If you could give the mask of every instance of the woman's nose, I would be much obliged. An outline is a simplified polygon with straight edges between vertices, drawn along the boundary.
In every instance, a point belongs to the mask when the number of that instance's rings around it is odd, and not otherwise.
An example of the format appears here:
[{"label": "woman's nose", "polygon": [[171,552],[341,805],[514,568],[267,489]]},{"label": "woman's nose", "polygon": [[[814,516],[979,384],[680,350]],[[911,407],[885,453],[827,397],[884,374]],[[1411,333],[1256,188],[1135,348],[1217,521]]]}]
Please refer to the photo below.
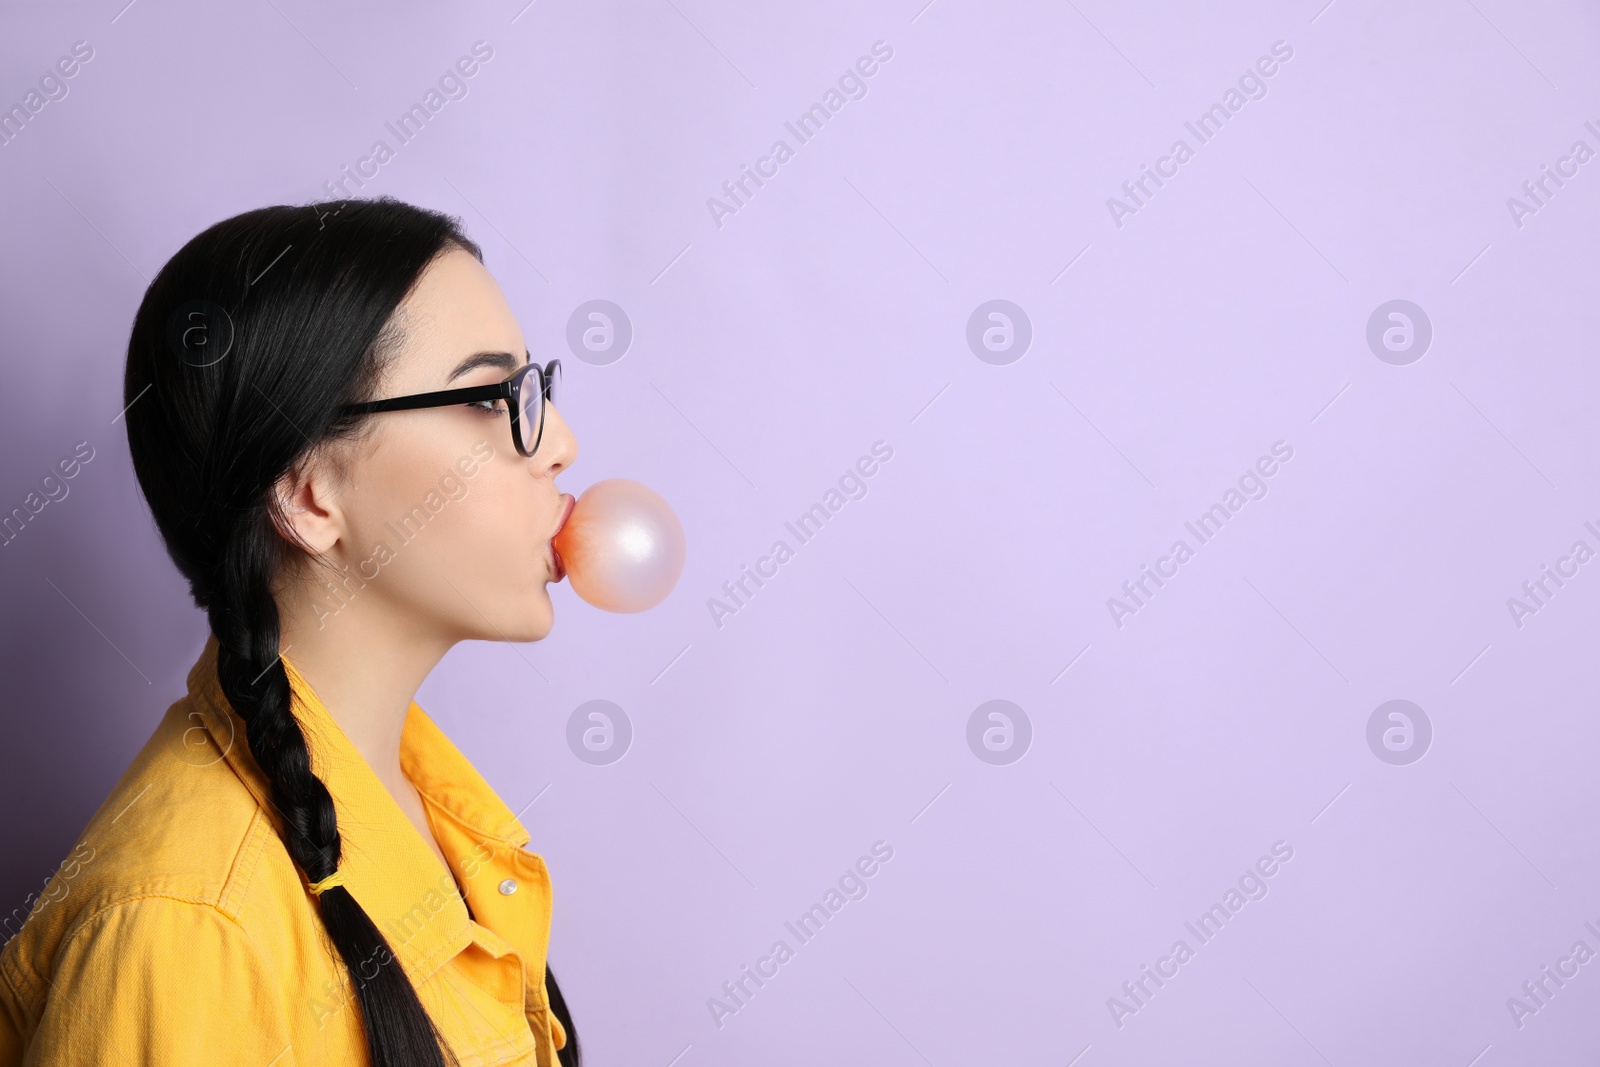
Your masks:
[{"label": "woman's nose", "polygon": [[547,402],[544,414],[544,425],[541,430],[540,441],[530,461],[536,474],[553,476],[571,465],[577,456],[578,444],[574,436],[553,403]]}]

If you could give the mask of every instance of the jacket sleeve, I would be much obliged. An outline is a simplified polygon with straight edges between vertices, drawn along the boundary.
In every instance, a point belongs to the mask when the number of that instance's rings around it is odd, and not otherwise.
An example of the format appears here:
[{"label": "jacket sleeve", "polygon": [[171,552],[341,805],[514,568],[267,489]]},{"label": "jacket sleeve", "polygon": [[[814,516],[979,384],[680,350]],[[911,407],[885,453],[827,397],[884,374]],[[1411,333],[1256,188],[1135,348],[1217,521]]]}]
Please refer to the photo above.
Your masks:
[{"label": "jacket sleeve", "polygon": [[108,907],[83,924],[61,949],[42,1015],[23,1062],[27,1065],[167,1065],[175,1067],[244,1063],[289,1067],[296,1059],[289,1047],[289,1020],[281,989],[247,931],[211,904],[151,895]]}]

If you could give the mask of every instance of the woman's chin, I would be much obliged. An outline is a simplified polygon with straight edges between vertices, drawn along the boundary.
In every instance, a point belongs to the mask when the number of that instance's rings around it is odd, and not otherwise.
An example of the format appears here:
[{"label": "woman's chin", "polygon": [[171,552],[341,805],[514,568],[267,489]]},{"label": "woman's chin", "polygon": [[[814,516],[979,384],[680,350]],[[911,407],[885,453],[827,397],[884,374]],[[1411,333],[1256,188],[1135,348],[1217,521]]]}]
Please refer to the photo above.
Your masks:
[{"label": "woman's chin", "polygon": [[520,624],[514,632],[508,630],[506,637],[512,641],[525,643],[541,640],[549,635],[553,627],[553,610],[546,606],[544,611],[536,613],[533,617],[520,620]]}]

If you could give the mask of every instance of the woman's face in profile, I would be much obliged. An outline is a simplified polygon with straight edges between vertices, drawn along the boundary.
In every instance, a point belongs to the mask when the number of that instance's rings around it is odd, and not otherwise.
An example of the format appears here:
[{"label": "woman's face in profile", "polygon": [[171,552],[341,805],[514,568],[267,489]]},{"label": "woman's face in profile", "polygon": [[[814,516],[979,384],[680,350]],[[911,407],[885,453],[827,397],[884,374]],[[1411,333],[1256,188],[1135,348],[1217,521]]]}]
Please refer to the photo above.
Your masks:
[{"label": "woman's face in profile", "polygon": [[[430,637],[435,630],[446,639],[533,641],[549,634],[554,612],[545,586],[556,578],[550,541],[568,504],[554,480],[577,456],[577,443],[552,402],[545,407],[542,438],[532,459],[517,452],[503,403],[389,412],[373,415],[359,436],[341,447],[338,459],[336,543],[323,554],[340,569],[340,599],[326,598],[316,612],[322,627],[373,619],[372,611],[392,612]],[[528,348],[500,287],[482,264],[468,252],[452,248],[432,263],[394,316],[405,338],[389,360],[373,398],[494,384],[525,362]],[[310,578],[333,575],[314,567]]]}]

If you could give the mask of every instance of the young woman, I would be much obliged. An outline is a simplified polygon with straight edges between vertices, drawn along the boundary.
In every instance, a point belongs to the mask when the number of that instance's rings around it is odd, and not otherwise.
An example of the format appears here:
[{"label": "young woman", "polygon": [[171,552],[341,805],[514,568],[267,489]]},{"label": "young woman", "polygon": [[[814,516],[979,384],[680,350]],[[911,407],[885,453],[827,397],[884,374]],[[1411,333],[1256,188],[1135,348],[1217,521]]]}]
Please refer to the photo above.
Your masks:
[{"label": "young woman", "polygon": [[384,198],[256,209],[218,223],[186,243],[152,282],[133,321],[125,378],[126,423],[135,473],[170,555],[208,619],[211,636],[179,699],[106,800],[0,957],[0,1064],[446,1064],[578,1064],[578,1036],[546,959],[552,903],[547,872],[518,819],[412,698],[435,664],[460,640],[538,641],[553,625],[546,584],[565,575],[550,543],[575,502],[553,480],[575,460],[576,442],[551,401],[560,365],[534,363],[504,296],[454,218]]}]

